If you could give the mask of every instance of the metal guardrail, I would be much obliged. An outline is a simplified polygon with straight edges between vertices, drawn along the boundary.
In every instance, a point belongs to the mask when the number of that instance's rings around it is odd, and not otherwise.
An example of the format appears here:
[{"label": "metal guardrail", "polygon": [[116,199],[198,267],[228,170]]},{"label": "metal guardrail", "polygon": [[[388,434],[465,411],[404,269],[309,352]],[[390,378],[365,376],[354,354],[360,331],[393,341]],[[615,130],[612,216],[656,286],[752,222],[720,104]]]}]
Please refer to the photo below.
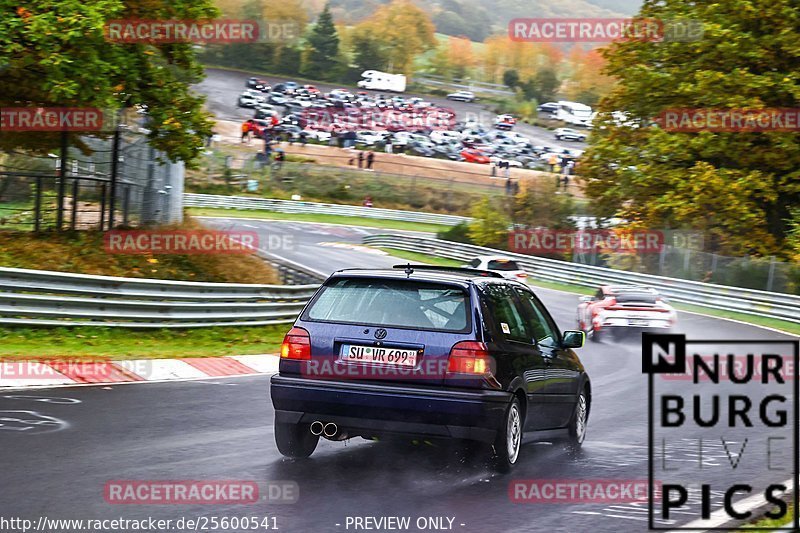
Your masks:
[{"label": "metal guardrail", "polygon": [[0,268],[0,324],[43,326],[102,326],[148,328],[174,328],[281,324],[292,322],[317,288],[317,284],[295,285],[271,285],[188,282],[87,275],[9,268]]},{"label": "metal guardrail", "polygon": [[513,96],[514,92],[503,85],[477,81],[456,79],[449,81],[444,78],[428,74],[426,75],[414,77],[412,81],[417,83],[447,87],[454,89],[463,89],[478,93],[480,92]]},{"label": "metal guardrail", "polygon": [[452,226],[472,220],[461,216],[386,209],[336,204],[271,199],[265,198],[185,193],[184,198],[184,207],[225,208],[247,210],[264,210],[283,213],[302,213],[321,214],[391,220],[396,220]]},{"label": "metal guardrail", "polygon": [[364,244],[393,248],[427,254],[466,262],[480,255],[500,255],[512,258],[525,268],[530,276],[537,279],[566,283],[595,288],[604,284],[639,284],[653,287],[672,300],[677,302],[742,313],[754,316],[779,319],[800,324],[800,296],[725,286],[586,265],[514,253],[483,247],[435,239],[420,238],[389,234],[367,236],[363,240]]}]

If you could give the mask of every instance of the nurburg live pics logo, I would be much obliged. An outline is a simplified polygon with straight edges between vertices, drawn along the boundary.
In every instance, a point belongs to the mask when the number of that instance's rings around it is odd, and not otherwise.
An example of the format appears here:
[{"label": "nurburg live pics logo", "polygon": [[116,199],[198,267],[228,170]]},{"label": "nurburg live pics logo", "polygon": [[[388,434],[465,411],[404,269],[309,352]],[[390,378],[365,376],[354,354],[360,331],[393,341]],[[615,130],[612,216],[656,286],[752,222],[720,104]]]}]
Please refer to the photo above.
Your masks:
[{"label": "nurburg live pics logo", "polygon": [[[734,523],[741,524],[759,518],[761,513],[781,524],[775,531],[799,531],[800,517],[796,511],[792,524],[788,524],[789,492],[796,510],[798,506],[798,433],[798,362],[800,358],[800,340],[687,340],[684,335],[643,333],[642,369],[648,376],[648,521],[650,530],[729,531]],[[657,479],[663,489],[657,497],[652,488]],[[672,380],[678,374],[691,375],[689,380]]]}]

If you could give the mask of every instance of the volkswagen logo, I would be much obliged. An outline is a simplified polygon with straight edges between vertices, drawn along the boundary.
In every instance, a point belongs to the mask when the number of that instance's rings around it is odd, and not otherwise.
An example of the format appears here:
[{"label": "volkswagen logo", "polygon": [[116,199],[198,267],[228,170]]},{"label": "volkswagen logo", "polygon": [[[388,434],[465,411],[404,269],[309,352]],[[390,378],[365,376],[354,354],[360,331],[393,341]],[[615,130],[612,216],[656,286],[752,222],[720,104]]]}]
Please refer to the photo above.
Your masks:
[{"label": "volkswagen logo", "polygon": [[383,339],[387,336],[387,332],[384,328],[380,328],[375,330],[374,335],[376,339]]}]

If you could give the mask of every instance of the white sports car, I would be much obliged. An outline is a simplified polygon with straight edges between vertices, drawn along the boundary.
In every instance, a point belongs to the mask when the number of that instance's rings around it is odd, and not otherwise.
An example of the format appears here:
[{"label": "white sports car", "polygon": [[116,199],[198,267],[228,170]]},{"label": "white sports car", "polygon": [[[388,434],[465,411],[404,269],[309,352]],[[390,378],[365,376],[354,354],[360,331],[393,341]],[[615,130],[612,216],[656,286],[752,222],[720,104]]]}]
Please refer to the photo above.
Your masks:
[{"label": "white sports car", "polygon": [[647,330],[666,331],[671,329],[677,321],[677,314],[674,308],[654,289],[642,286],[601,285],[595,296],[582,296],[577,311],[578,328],[590,334],[591,340],[598,341],[609,333],[619,339],[625,332]]}]

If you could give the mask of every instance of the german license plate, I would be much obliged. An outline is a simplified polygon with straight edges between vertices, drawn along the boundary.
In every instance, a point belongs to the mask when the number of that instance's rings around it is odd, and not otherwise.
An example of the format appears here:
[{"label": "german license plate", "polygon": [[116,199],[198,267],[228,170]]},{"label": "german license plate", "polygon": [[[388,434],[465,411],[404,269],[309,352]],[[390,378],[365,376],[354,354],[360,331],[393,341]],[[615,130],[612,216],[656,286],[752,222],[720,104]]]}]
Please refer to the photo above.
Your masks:
[{"label": "german license plate", "polygon": [[341,354],[344,361],[377,364],[385,364],[414,367],[417,363],[418,351],[413,349],[402,349],[382,347],[374,347],[354,345],[343,345]]}]

